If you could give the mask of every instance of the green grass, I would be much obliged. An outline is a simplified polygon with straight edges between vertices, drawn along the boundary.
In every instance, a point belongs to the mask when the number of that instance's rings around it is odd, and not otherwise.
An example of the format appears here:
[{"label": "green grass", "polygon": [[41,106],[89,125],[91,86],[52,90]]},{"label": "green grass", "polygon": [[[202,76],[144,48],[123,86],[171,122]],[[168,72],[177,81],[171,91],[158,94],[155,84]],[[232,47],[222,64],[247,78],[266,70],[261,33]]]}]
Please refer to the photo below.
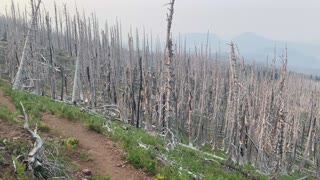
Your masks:
[{"label": "green grass", "polygon": [[12,156],[19,156],[23,154],[27,154],[30,147],[29,148],[29,143],[27,141],[20,139],[19,139],[12,141],[5,139],[0,139],[0,144],[5,147],[10,152]]},{"label": "green grass", "polygon": [[38,130],[41,132],[49,132],[50,131],[50,127],[41,123],[40,124],[38,127]]},{"label": "green grass", "polygon": [[80,159],[84,161],[88,161],[89,159],[89,157],[87,153],[83,152],[81,152],[80,155]]},{"label": "green grass", "polygon": [[94,176],[90,179],[93,180],[110,180],[112,179],[108,176]]},{"label": "green grass", "polygon": [[0,119],[1,119],[12,122],[17,120],[18,116],[18,113],[14,113],[9,110],[8,107],[4,106],[0,106]]},{"label": "green grass", "polygon": [[289,180],[296,179],[300,179],[304,177],[305,180],[312,180],[316,178],[310,177],[308,175],[304,175],[300,173],[296,172],[298,173],[294,173],[289,175],[282,175],[277,178],[280,180]]},{"label": "green grass", "polygon": [[69,151],[74,152],[78,146],[79,142],[79,140],[73,137],[70,137],[66,139],[64,143],[68,150],[71,150]]},{"label": "green grass", "polygon": [[104,131],[103,124],[103,120],[92,116],[90,117],[88,117],[87,122],[87,126],[89,129],[98,133],[103,133]]},{"label": "green grass", "polygon": [[23,163],[18,160],[17,157],[13,156],[12,157],[12,161],[15,162],[16,168],[17,179],[22,180],[27,180],[28,178],[32,178],[27,176],[26,176],[25,172],[26,166],[27,165]]},{"label": "green grass", "polygon": [[[30,144],[26,141],[21,139],[13,140],[6,139],[0,138],[0,147],[2,147],[2,149],[0,149],[0,161],[5,164],[11,165],[14,162],[16,166],[16,173],[10,172],[11,167],[1,166],[4,165],[0,163],[0,172],[1,172],[1,168],[3,168],[7,171],[2,174],[0,173],[0,178],[7,179],[22,179],[20,180],[29,179],[25,175],[25,164],[20,160],[23,159],[23,155],[28,153],[29,145]],[[18,160],[17,156],[18,157],[20,158]]]},{"label": "green grass", "polygon": [[22,109],[20,104],[20,100],[25,107],[26,111],[31,119],[36,122],[39,122],[41,119],[43,111],[44,112],[59,116],[67,119],[71,121],[80,120],[84,122],[91,122],[96,124],[98,123],[102,124],[101,119],[88,114],[83,112],[81,112],[80,108],[76,107],[72,107],[68,105],[57,102],[48,97],[44,96],[40,96],[33,94],[28,93],[21,91],[12,90],[10,86],[2,80],[0,80],[0,86],[11,99],[18,111],[22,114]]}]

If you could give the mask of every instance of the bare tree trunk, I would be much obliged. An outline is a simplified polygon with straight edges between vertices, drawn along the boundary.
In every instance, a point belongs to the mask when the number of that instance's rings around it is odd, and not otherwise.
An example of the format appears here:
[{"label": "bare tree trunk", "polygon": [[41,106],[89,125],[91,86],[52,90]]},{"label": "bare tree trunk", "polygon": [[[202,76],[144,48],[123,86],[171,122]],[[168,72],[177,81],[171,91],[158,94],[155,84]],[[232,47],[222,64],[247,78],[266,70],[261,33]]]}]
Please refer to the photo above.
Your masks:
[{"label": "bare tree trunk", "polygon": [[191,91],[189,92],[188,105],[189,109],[188,114],[188,121],[189,137],[189,146],[191,146],[192,148],[193,144],[192,141],[193,143],[192,129],[193,131],[192,124],[192,98]]},{"label": "bare tree trunk", "polygon": [[51,23],[49,18],[49,14],[47,14],[46,17],[47,28],[49,44],[50,61],[49,66],[49,77],[50,81],[51,95],[52,99],[55,99],[56,97],[56,93],[55,78],[55,74],[53,70],[54,62],[53,55],[54,57],[52,40],[51,33]]},{"label": "bare tree trunk", "polygon": [[[74,27],[75,31],[76,45],[75,43],[76,54],[76,58],[75,71],[73,84],[72,99],[72,104],[73,102],[76,106],[78,99],[79,95],[80,77],[80,70],[81,72],[80,65],[80,58],[79,51],[81,51],[81,45],[82,44],[78,43],[78,37],[76,31],[77,33],[76,25],[76,21],[73,23],[75,23]],[[80,47],[77,46],[79,45]]]},{"label": "bare tree trunk", "polygon": [[174,71],[173,66],[173,52],[172,48],[171,29],[172,23],[174,10],[174,6],[175,0],[171,0],[169,4],[170,4],[169,13],[167,20],[167,25],[166,44],[166,60],[165,64],[166,80],[166,104],[165,109],[166,113],[165,120],[166,128],[168,129],[172,128],[171,126],[173,119],[173,101],[173,89],[174,85],[173,72]]},{"label": "bare tree trunk", "polygon": [[136,117],[137,117],[136,127],[138,128],[142,125],[138,124],[140,123],[140,118],[139,120],[140,114],[140,109],[141,109],[140,105],[142,100],[141,101],[142,85],[143,80],[142,73],[142,59],[143,58],[139,57],[139,69],[140,75],[139,90],[138,100],[137,109],[137,113]]}]

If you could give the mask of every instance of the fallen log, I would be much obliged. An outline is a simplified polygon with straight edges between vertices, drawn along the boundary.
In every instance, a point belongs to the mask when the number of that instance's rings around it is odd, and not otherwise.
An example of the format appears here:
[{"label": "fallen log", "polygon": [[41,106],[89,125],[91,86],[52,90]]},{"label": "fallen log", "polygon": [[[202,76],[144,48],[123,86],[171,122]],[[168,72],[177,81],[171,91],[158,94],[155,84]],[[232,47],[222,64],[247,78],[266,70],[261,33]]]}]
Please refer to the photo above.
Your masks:
[{"label": "fallen log", "polygon": [[196,147],[192,147],[181,143],[179,143],[179,145],[186,148],[191,149],[198,152],[202,153],[215,159],[222,160],[220,161],[224,161],[227,160],[223,158],[214,154],[211,154],[200,150],[195,148]]},{"label": "fallen log", "polygon": [[37,133],[37,125],[34,131],[32,131],[29,127],[28,120],[28,116],[22,103],[23,102],[20,102],[24,115],[25,121],[24,125],[24,129],[30,134],[34,142],[33,143],[33,147],[29,153],[27,159],[26,158],[27,164],[27,166],[28,170],[33,171],[37,168],[42,166],[42,159],[39,152],[41,149],[44,143],[44,142],[41,138]]}]

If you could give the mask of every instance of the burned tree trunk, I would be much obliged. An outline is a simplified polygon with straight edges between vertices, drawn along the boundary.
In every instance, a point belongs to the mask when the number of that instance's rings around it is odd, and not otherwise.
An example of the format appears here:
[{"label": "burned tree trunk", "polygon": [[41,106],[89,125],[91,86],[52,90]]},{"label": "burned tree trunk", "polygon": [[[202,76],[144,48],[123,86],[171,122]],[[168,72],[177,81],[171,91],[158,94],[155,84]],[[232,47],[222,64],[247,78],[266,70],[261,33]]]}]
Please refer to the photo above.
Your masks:
[{"label": "burned tree trunk", "polygon": [[169,13],[167,19],[167,24],[166,45],[166,59],[165,63],[166,81],[166,104],[165,108],[166,114],[164,122],[167,129],[173,128],[171,126],[173,123],[173,116],[174,118],[173,111],[174,113],[173,106],[173,97],[174,77],[173,56],[173,52],[171,34],[171,30],[173,17],[174,11],[174,6],[175,0],[171,0],[170,4]]},{"label": "burned tree trunk", "polygon": [[53,70],[54,62],[54,56],[52,40],[51,31],[51,22],[49,16],[49,14],[47,14],[46,17],[47,31],[48,35],[49,45],[48,43],[50,57],[49,64],[49,79],[51,91],[51,95],[52,99],[55,99],[56,97],[56,91],[55,78],[55,74]]},{"label": "burned tree trunk", "polygon": [[139,57],[139,70],[140,74],[139,89],[138,101],[137,108],[137,113],[136,117],[137,117],[136,127],[139,128],[140,126],[140,118],[139,120],[140,116],[141,103],[142,99],[141,101],[142,85],[143,80],[142,73],[142,59],[143,58]]}]

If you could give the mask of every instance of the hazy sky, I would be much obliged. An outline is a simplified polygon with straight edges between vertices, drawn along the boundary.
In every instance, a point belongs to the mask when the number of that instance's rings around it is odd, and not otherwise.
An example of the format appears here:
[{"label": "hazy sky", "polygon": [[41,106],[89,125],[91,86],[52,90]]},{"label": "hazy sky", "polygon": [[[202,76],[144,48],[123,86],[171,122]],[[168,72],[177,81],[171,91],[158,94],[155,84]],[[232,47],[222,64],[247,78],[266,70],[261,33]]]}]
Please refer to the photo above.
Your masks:
[{"label": "hazy sky", "polygon": [[[320,0],[176,0],[174,20],[173,27],[174,33],[203,32],[209,31],[225,38],[230,38],[244,32],[253,32],[266,37],[278,40],[301,41],[320,41]],[[131,24],[133,28],[139,27],[141,30],[144,25],[147,32],[152,32],[161,36],[165,34],[166,23],[165,19],[167,10],[164,5],[169,0],[56,0],[57,4],[61,6],[65,2],[70,9],[77,5],[80,10],[84,8],[88,14],[95,10],[101,22],[107,21],[113,23],[117,17],[121,21],[125,31],[129,30]],[[11,0],[0,0],[0,13],[4,13],[5,6],[10,4]],[[53,10],[53,0],[43,0],[47,10]],[[19,3],[24,6],[31,0],[15,0]]]}]

